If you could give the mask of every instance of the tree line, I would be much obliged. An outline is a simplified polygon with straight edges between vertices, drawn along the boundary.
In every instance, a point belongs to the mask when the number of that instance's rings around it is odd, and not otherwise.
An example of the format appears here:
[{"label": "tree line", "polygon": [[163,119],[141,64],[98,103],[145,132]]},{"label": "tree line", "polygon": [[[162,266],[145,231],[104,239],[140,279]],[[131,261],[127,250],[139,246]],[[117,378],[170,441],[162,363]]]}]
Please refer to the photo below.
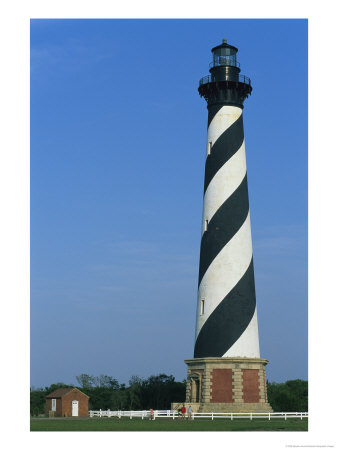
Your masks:
[{"label": "tree line", "polygon": [[[89,409],[96,410],[146,410],[151,408],[156,409],[170,409],[171,402],[185,402],[186,381],[179,382],[175,380],[174,376],[165,374],[153,375],[145,379],[137,376],[132,376],[127,384],[121,384],[113,377],[106,375],[93,376],[86,374],[82,374],[76,377],[77,385],[69,385],[62,383],[56,383],[44,388],[31,388],[30,397],[30,405],[31,415],[45,414],[46,396],[57,389],[67,387],[76,387],[89,396]],[[275,412],[308,411],[308,381],[298,380],[289,380],[284,383],[273,383],[267,382],[268,401]]]},{"label": "tree line", "polygon": [[273,383],[267,382],[267,392],[268,400],[272,408],[276,412],[308,412],[308,381],[297,379],[295,380],[289,380],[283,383]]},{"label": "tree line", "polygon": [[172,402],[185,402],[186,383],[185,380],[181,382],[176,381],[174,376],[165,374],[153,375],[145,379],[135,376],[130,377],[128,387],[123,383],[121,384],[113,377],[106,375],[93,376],[86,374],[82,374],[76,377],[77,385],[69,385],[62,383],[56,383],[44,388],[35,389],[31,387],[30,400],[31,415],[45,414],[45,396],[59,388],[72,387],[76,387],[90,397],[89,402],[89,409],[96,410],[102,409],[105,410],[141,410],[153,408],[154,409],[169,409]]}]

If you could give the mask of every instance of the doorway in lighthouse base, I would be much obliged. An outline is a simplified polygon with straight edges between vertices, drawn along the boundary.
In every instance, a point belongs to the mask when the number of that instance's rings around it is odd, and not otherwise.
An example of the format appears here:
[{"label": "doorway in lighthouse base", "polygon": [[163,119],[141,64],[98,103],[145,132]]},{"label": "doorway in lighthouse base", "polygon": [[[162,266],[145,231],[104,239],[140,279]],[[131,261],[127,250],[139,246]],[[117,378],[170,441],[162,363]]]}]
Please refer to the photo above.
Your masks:
[{"label": "doorway in lighthouse base", "polygon": [[201,374],[197,373],[192,373],[189,378],[190,380],[190,402],[193,403],[199,403],[201,400]]}]

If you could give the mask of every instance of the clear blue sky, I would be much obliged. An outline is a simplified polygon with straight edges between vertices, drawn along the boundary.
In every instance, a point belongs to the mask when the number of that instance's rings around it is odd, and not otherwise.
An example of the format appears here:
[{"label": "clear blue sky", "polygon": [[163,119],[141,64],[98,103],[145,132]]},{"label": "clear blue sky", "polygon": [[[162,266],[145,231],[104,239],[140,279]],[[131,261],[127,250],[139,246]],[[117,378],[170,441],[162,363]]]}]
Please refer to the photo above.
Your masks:
[{"label": "clear blue sky", "polygon": [[245,103],[244,119],[261,357],[269,359],[267,379],[278,382],[298,378],[307,378],[307,21],[303,20],[31,20],[31,386],[44,386],[55,382],[76,383],[75,376],[82,373],[110,375],[126,383],[133,374],[143,377],[164,372],[182,380],[186,375],[185,359],[193,356],[207,118],[206,103],[197,93],[198,80],[207,74],[213,46],[218,45],[224,37],[239,49],[238,57],[243,73],[252,79],[253,93]]}]

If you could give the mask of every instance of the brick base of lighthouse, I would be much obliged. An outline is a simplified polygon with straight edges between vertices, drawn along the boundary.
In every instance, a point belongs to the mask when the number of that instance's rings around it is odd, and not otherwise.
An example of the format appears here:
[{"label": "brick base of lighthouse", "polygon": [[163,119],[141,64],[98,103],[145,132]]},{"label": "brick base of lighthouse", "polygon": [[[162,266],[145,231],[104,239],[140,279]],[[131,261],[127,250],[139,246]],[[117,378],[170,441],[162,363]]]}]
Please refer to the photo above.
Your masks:
[{"label": "brick base of lighthouse", "polygon": [[194,412],[272,412],[272,409],[268,402],[267,396],[265,366],[269,361],[265,359],[251,358],[236,358],[224,357],[218,358],[210,357],[208,358],[199,358],[184,360],[188,367],[186,398],[186,403],[192,405]]}]

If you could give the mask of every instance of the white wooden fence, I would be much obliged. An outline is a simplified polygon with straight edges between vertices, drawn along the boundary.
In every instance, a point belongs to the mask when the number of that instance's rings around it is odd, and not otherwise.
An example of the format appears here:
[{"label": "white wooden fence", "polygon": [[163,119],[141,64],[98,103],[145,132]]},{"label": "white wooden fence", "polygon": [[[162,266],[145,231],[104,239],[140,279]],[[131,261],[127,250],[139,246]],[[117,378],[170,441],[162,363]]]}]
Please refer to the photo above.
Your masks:
[{"label": "white wooden fence", "polygon": [[[297,418],[301,420],[304,418],[308,418],[308,412],[286,412],[264,413],[248,412],[250,413],[224,413],[206,412],[196,413],[197,412],[191,414],[191,420],[200,419],[228,419],[232,420],[237,419],[266,419],[270,420],[275,419],[282,419],[286,420],[289,418]],[[120,411],[100,410],[98,411],[89,411],[89,417],[116,417],[120,419],[123,417],[128,417],[131,419],[135,418],[150,419],[150,410],[136,411]],[[183,417],[175,410],[154,410],[154,420],[158,418],[169,418],[173,420],[183,420]],[[184,419],[188,419],[188,414],[186,414]]]}]

